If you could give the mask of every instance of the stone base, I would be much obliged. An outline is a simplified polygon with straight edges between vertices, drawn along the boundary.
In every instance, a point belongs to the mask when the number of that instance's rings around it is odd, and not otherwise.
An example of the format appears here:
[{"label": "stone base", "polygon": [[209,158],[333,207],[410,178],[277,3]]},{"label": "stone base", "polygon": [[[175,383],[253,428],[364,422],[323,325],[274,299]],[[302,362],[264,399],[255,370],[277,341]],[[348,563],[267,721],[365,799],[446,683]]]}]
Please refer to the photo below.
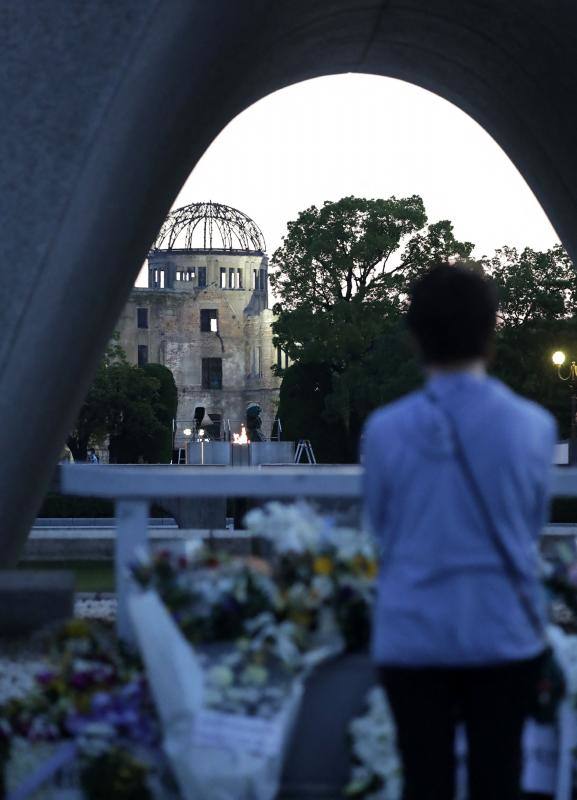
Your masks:
[{"label": "stone base", "polygon": [[225,528],[226,512],[226,497],[212,497],[210,498],[157,498],[152,501],[169,513],[175,520],[179,528],[196,529],[220,529]]},{"label": "stone base", "polygon": [[72,572],[64,571],[51,571],[8,570],[0,572],[0,636],[17,636],[27,634],[48,624],[67,619],[73,615],[74,586],[74,576]]},{"label": "stone base", "polygon": [[377,673],[367,653],[360,653],[338,657],[319,666],[306,682],[304,696],[284,765],[281,800],[320,800],[324,798],[332,800],[343,796],[342,791],[350,777],[351,763],[348,728],[351,721],[365,712],[365,703],[368,690],[377,683]]}]

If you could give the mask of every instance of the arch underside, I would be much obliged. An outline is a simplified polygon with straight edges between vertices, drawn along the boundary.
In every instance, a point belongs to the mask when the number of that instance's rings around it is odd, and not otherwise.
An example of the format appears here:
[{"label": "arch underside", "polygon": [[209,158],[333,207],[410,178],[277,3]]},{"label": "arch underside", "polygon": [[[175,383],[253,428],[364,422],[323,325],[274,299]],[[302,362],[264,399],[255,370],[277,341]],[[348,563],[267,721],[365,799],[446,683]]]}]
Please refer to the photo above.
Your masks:
[{"label": "arch underside", "polygon": [[536,0],[388,0],[236,0],[125,0],[121,3],[70,4],[67,0],[54,0],[43,9],[31,0],[0,0],[4,18],[0,96],[7,113],[0,136],[0,195],[4,204],[0,292],[4,333],[0,341],[0,412],[2,420],[0,478],[0,550],[5,564],[16,560],[100,355],[130,291],[141,264],[183,182],[215,136],[239,112],[268,93],[301,80],[345,71],[372,73],[410,81],[453,102],[481,124],[512,159],[536,195],[573,258],[577,258],[576,62],[577,10],[569,0],[547,3]]}]

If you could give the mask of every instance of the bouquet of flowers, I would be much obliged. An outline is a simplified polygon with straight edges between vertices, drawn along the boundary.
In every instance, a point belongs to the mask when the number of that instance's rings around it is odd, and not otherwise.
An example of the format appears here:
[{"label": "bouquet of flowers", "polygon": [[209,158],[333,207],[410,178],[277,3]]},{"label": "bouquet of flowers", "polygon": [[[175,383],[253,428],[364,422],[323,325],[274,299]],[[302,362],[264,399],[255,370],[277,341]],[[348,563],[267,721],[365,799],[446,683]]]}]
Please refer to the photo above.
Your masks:
[{"label": "bouquet of flowers", "polygon": [[373,687],[367,697],[367,714],[352,721],[350,727],[351,744],[353,763],[351,779],[345,790],[345,796],[353,798],[364,798],[364,800],[401,800],[401,767],[396,748],[394,724],[385,693],[380,687]]},{"label": "bouquet of flowers", "polygon": [[[169,758],[183,798],[210,800],[266,800],[277,795],[284,750],[299,704],[303,686],[299,678],[300,654],[293,641],[293,634],[266,612],[245,622],[245,636],[233,642],[218,642],[196,649],[185,638],[176,620],[154,590],[149,589],[130,597],[130,612],[163,728],[163,748]],[[164,656],[170,651],[170,661]]]},{"label": "bouquet of flowers", "polygon": [[549,597],[550,605],[550,617],[552,622],[568,632],[577,634],[577,540],[573,537],[548,537],[543,547],[542,574],[543,582]]},{"label": "bouquet of flowers", "polygon": [[[339,530],[307,504],[285,505],[273,503],[246,516],[248,533],[268,540],[269,559],[233,558],[198,547],[185,557],[165,551],[140,558],[133,568],[133,577],[142,591],[131,598],[131,614],[163,726],[163,740],[184,797],[271,798],[277,793],[284,750],[298,709],[306,673],[321,659],[342,649],[342,631],[351,645],[366,641],[376,565],[371,542],[357,531]],[[171,651],[170,666],[162,654]]]},{"label": "bouquet of flowers", "polygon": [[361,530],[337,527],[330,517],[322,516],[308,503],[281,504],[273,502],[246,515],[245,524],[250,534],[267,540],[272,550],[273,575],[281,594],[285,617],[299,625],[303,634],[313,636],[321,630],[330,628],[331,617],[348,650],[362,649],[368,641],[377,567],[375,546],[370,536]]},{"label": "bouquet of flowers", "polygon": [[171,613],[184,636],[193,644],[207,644],[213,642],[233,641],[245,635],[247,622],[264,613],[277,613],[280,606],[280,596],[266,563],[256,559],[233,558],[199,548],[188,557],[162,550],[151,557],[143,554],[133,568],[133,576],[142,589],[154,589]]},{"label": "bouquet of flowers", "polygon": [[[59,630],[51,643],[51,660],[46,668],[37,675],[37,687],[26,696],[9,700],[0,710],[0,754],[7,794],[24,785],[45,784],[50,777],[77,785],[77,795],[96,800],[105,797],[119,799],[153,797],[153,785],[159,781],[159,726],[141,669],[120,650],[109,629],[75,619]],[[44,795],[50,798],[52,789],[47,785]],[[54,796],[61,796],[63,789],[56,787]]]}]

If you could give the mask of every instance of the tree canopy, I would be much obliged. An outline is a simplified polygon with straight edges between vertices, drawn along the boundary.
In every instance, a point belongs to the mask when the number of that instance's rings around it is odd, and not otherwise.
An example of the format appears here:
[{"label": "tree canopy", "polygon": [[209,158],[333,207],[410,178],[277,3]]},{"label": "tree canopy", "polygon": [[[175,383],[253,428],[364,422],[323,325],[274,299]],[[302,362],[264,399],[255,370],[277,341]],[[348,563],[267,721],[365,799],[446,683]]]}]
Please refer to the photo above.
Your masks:
[{"label": "tree canopy", "polygon": [[373,340],[374,320],[398,314],[403,306],[410,283],[435,260],[451,257],[468,258],[474,245],[456,240],[450,221],[441,221],[428,226],[422,199],[416,195],[409,198],[378,200],[347,197],[337,202],[327,202],[319,209],[314,206],[300,213],[296,221],[289,223],[287,236],[272,258],[271,286],[277,299],[274,310],[278,317],[273,329],[278,343],[292,359],[308,361],[332,359],[331,352],[338,361],[342,348],[333,340],[341,326],[346,330],[346,347],[354,357],[359,346],[363,349]]},{"label": "tree canopy", "polygon": [[[363,420],[372,408],[414,386],[419,372],[408,352],[408,345],[401,332],[399,321],[411,282],[437,260],[453,257],[467,259],[474,245],[455,239],[451,223],[447,220],[428,225],[422,198],[413,196],[401,199],[373,200],[349,197],[301,212],[296,221],[290,223],[283,244],[273,255],[271,283],[277,299],[274,310],[277,315],[273,328],[276,343],[299,365],[316,365],[320,374],[330,373],[331,379],[320,382],[326,391],[323,401],[323,425],[330,421],[345,432],[339,435],[341,460],[351,461],[356,458],[358,436]],[[286,421],[290,406],[284,401],[281,389],[281,405]],[[316,447],[321,447],[319,434]]]},{"label": "tree canopy", "polygon": [[572,358],[577,358],[575,346],[577,339],[577,274],[566,252],[559,244],[550,249],[542,252],[526,248],[521,251],[507,246],[497,250],[493,257],[482,259],[485,272],[493,278],[499,291],[500,307],[492,372],[516,391],[544,405],[556,416],[561,436],[568,436],[570,423],[568,385],[559,379],[551,361],[551,355],[556,350],[562,349]]},{"label": "tree canopy", "polygon": [[577,307],[577,273],[568,255],[560,244],[546,251],[540,252],[527,247],[520,252],[514,247],[504,247],[496,251],[492,258],[484,258],[482,262],[485,270],[493,279],[499,288],[501,325],[509,328],[569,318],[574,314]]},{"label": "tree canopy", "polygon": [[68,442],[76,460],[85,460],[88,446],[109,437],[110,461],[120,463],[136,463],[140,461],[148,463],[170,462],[172,451],[172,421],[176,415],[177,394],[172,372],[162,365],[151,364],[141,368],[129,364],[116,335],[109,344],[99,365],[94,379],[79,413],[76,424]]},{"label": "tree canopy", "polygon": [[351,197],[304,210],[288,227],[287,235],[273,257],[271,282],[277,301],[274,310],[278,316],[273,327],[276,343],[284,349],[294,363],[284,374],[279,412],[284,429],[296,438],[309,437],[323,460],[356,460],[359,434],[366,416],[378,405],[388,402],[418,386],[421,381],[419,365],[404,328],[403,315],[411,283],[437,261],[452,259],[492,276],[498,288],[501,304],[492,371],[519,392],[545,405],[557,416],[562,435],[569,430],[568,386],[559,380],[550,362],[552,350],[570,348],[576,340],[577,275],[567,254],[559,244],[545,252],[504,247],[477,262],[469,260],[474,244],[456,239],[451,222],[445,220],[428,224],[423,202],[418,196],[373,200]]}]

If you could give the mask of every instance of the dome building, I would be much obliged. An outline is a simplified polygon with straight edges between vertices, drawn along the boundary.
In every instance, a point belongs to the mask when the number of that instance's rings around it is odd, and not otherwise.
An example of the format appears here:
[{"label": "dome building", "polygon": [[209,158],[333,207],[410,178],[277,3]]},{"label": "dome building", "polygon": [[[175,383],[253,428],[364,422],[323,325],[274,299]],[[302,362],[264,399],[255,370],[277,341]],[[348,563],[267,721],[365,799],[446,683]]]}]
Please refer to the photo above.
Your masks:
[{"label": "dome building", "polygon": [[268,261],[264,238],[258,226],[245,214],[228,206],[209,202],[189,205],[175,210],[169,214],[148,257],[148,288],[134,288],[118,323],[120,342],[131,362],[141,365],[151,362],[163,364],[172,370],[178,390],[178,413],[175,447],[184,447],[186,440],[184,430],[193,429],[202,408],[205,413],[203,426],[211,438],[227,438],[229,433],[240,432],[248,403],[257,402],[262,408],[263,434],[269,438],[276,411],[280,381],[271,371],[278,358],[272,342],[272,312],[268,307]]}]

